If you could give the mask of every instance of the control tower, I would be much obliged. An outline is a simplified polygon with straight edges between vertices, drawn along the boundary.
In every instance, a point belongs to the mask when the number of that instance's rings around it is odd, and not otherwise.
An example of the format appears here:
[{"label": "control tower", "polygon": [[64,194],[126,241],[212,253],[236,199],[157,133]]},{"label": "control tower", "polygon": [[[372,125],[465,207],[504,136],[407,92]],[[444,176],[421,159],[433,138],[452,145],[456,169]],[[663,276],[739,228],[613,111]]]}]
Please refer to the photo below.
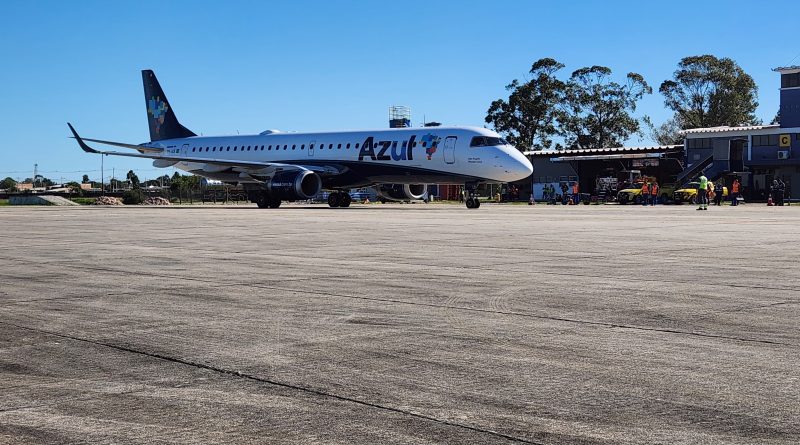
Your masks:
[{"label": "control tower", "polygon": [[390,128],[406,128],[411,127],[411,112],[409,107],[405,106],[389,106],[389,122]]}]

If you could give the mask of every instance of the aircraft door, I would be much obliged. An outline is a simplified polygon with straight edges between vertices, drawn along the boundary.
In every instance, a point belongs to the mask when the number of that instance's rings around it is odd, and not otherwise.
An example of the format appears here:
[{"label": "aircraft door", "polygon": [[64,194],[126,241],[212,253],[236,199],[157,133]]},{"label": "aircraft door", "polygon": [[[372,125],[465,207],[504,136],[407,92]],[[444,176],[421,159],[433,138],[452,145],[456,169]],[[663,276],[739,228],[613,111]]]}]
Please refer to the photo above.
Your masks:
[{"label": "aircraft door", "polygon": [[316,145],[316,141],[311,140],[309,144],[309,148],[308,153],[309,157],[313,157],[314,155],[314,150]]},{"label": "aircraft door", "polygon": [[181,148],[180,154],[185,157],[186,156],[188,155],[189,144],[183,144]]},{"label": "aircraft door", "polygon": [[457,137],[453,136],[450,136],[445,139],[444,148],[444,159],[447,164],[455,164],[455,150]]}]

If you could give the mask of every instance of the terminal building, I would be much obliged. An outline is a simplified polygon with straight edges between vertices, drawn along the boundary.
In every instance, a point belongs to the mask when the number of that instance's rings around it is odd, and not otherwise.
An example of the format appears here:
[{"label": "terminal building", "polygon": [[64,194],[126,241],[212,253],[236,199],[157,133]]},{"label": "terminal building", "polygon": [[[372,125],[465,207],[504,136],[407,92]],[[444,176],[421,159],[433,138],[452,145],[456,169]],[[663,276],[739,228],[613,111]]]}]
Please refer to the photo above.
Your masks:
[{"label": "terminal building", "polygon": [[723,177],[728,187],[735,176],[741,178],[745,200],[764,200],[768,198],[773,180],[779,177],[787,186],[787,191],[792,199],[800,199],[800,66],[775,68],[781,77],[779,123],[767,125],[732,127],[697,128],[682,131],[685,138],[686,168],[678,177],[678,182],[691,180],[702,173],[712,181]]}]

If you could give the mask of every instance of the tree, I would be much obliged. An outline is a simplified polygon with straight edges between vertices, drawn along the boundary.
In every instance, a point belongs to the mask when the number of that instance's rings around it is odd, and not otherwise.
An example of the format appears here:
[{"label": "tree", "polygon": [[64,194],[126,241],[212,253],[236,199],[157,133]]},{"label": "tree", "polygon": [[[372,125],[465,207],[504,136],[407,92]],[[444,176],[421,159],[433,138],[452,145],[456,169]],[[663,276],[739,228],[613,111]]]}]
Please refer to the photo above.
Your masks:
[{"label": "tree", "polygon": [[124,191],[122,198],[123,203],[127,205],[136,205],[140,204],[145,200],[144,195],[141,189],[137,187],[130,190]]},{"label": "tree", "polygon": [[54,181],[41,175],[37,175],[34,179],[34,184],[35,186],[44,187],[46,188],[55,185]]},{"label": "tree", "polygon": [[0,182],[0,189],[5,189],[7,190],[16,188],[17,183],[14,179],[10,177],[7,177],[1,181]]},{"label": "tree", "polygon": [[772,120],[772,121],[769,123],[773,125],[777,124],[780,124],[780,109]]},{"label": "tree", "polygon": [[720,59],[711,55],[684,57],[679,63],[672,80],[665,80],[658,89],[665,98],[665,105],[675,112],[675,120],[679,122],[682,129],[721,126],[755,125],[761,122],[755,115],[757,105],[757,87],[754,81],[736,62],[729,58]]},{"label": "tree", "polygon": [[652,89],[640,74],[631,72],[626,75],[627,82],[623,85],[610,80],[611,69],[601,66],[593,66],[579,69],[573,72],[567,84],[566,101],[568,106],[567,111],[562,118],[562,129],[568,146],[576,148],[596,148],[620,145],[633,134],[641,134],[639,121],[631,115],[636,109],[637,102],[646,94],[652,94]]},{"label": "tree", "polygon": [[81,189],[81,185],[77,182],[73,181],[66,183],[66,187],[70,190],[70,194],[75,194],[78,196],[82,196],[83,194],[83,190]]},{"label": "tree", "polygon": [[558,133],[558,104],[563,101],[565,88],[564,82],[555,77],[555,73],[565,66],[552,58],[544,58],[535,62],[529,71],[531,79],[523,83],[515,79],[506,88],[510,93],[507,100],[499,99],[491,103],[484,122],[492,125],[496,131],[505,136],[511,144],[522,150],[549,148],[552,144],[552,137]]},{"label": "tree", "polygon": [[127,174],[126,178],[130,182],[133,189],[139,189],[140,187],[140,182],[138,176],[132,171],[134,170],[130,170]]},{"label": "tree", "polygon": [[82,178],[82,183],[86,184],[90,182],[89,177],[87,174],[84,174]]},{"label": "tree", "polygon": [[648,129],[648,132],[651,139],[660,145],[672,145],[684,143],[683,142],[684,137],[679,133],[681,129],[678,121],[673,117],[668,120],[657,127],[653,124],[649,117],[645,116],[642,120]]}]

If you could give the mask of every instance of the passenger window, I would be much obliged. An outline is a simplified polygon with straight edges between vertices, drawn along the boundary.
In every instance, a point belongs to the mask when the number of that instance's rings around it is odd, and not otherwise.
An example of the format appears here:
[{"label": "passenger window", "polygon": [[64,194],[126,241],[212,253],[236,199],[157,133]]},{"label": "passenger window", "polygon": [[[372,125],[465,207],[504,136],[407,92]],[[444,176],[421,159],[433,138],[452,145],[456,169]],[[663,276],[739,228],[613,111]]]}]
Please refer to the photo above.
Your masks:
[{"label": "passenger window", "polygon": [[287,150],[288,145],[284,145],[283,148],[283,150]]},{"label": "passenger window", "polygon": [[333,148],[333,144],[329,144],[329,147],[327,148],[332,149]]},{"label": "passenger window", "polygon": [[349,142],[346,146],[347,149],[349,149],[351,144]]},{"label": "passenger window", "polygon": [[303,143],[301,146],[301,150],[304,150],[305,145]]},{"label": "passenger window", "polygon": [[270,152],[272,147],[270,144],[267,149],[268,150],[270,150]]},{"label": "passenger window", "polygon": [[359,143],[356,143],[355,145],[355,149],[358,149],[359,147]]},{"label": "passenger window", "polygon": [[292,146],[292,150],[295,150],[296,149],[296,145],[293,144]]},{"label": "passenger window", "polygon": [[342,145],[341,142],[339,145],[338,143],[337,149],[341,149]]},{"label": "passenger window", "polygon": [[312,149],[314,148],[314,144],[310,144],[309,148]]}]

